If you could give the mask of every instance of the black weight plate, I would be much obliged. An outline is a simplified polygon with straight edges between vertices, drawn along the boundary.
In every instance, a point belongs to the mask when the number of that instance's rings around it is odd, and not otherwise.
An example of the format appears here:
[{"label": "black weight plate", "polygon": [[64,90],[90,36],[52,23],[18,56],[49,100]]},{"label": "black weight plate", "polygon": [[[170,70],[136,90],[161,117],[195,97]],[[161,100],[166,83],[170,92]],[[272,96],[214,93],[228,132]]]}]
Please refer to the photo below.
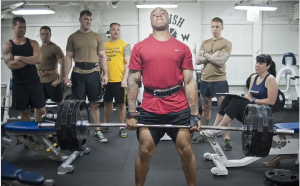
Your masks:
[{"label": "black weight plate", "polygon": [[288,170],[280,169],[273,169],[275,170],[270,170],[265,173],[265,177],[267,181],[273,184],[278,185],[290,186],[295,185],[299,185],[299,174],[296,172]]},{"label": "black weight plate", "polygon": [[282,110],[283,110],[285,103],[285,96],[279,89],[278,91],[278,95],[275,103],[272,107],[271,105],[272,111],[274,113],[278,112]]},{"label": "black weight plate", "polygon": [[82,151],[87,147],[90,131],[88,127],[77,127],[77,122],[85,121],[90,122],[89,118],[89,114],[88,110],[87,105],[84,101],[75,100],[71,99],[65,99],[60,106],[58,113],[57,121],[55,126],[57,133],[58,142],[62,150],[78,151]]}]

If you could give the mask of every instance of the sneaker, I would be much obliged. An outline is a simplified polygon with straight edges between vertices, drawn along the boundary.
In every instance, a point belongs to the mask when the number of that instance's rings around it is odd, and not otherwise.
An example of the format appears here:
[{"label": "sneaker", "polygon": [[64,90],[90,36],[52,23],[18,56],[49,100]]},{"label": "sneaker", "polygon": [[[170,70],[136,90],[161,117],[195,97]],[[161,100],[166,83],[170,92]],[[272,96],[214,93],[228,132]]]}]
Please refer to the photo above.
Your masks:
[{"label": "sneaker", "polygon": [[125,128],[120,128],[119,133],[119,134],[122,138],[126,138],[127,136],[127,132]]},{"label": "sneaker", "polygon": [[102,132],[106,132],[106,131],[110,130],[110,127],[100,127],[100,131]]},{"label": "sneaker", "polygon": [[193,139],[192,138],[192,143],[197,143],[205,141],[207,141],[207,137],[205,135],[201,135],[200,133],[200,135]]},{"label": "sneaker", "polygon": [[229,151],[233,150],[232,149],[231,143],[230,139],[225,139],[224,141],[225,143],[224,150]]},{"label": "sneaker", "polygon": [[202,131],[201,130],[200,135],[204,135],[210,138],[219,137],[217,138],[223,137],[224,132],[221,130],[213,130],[210,129],[206,130]]},{"label": "sneaker", "polygon": [[100,131],[95,131],[94,138],[94,139],[99,141],[100,142],[104,143],[108,141],[105,137],[103,133],[99,130]]}]

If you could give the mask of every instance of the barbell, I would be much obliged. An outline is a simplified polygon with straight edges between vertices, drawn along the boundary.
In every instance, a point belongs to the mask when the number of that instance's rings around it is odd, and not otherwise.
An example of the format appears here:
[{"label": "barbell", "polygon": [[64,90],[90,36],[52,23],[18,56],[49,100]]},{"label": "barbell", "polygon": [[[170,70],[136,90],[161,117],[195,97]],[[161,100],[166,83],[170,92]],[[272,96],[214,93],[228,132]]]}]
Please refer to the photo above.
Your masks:
[{"label": "barbell", "polygon": [[[87,146],[89,141],[90,127],[125,127],[126,123],[102,123],[94,124],[90,123],[90,119],[87,104],[82,100],[67,99],[62,102],[59,108],[56,122],[51,123],[43,122],[38,123],[40,128],[55,128],[57,135],[58,144],[59,144],[62,150],[79,151],[83,151]],[[246,156],[251,156],[264,157],[268,155],[271,148],[273,135],[280,134],[293,134],[294,130],[274,129],[272,122],[272,111],[270,107],[265,105],[250,104],[245,108],[243,123],[242,127],[233,127],[211,126],[201,126],[201,129],[228,130],[229,131],[242,131],[242,141],[243,151]],[[190,128],[190,126],[165,124],[137,124],[137,127],[147,127],[170,128]]]}]

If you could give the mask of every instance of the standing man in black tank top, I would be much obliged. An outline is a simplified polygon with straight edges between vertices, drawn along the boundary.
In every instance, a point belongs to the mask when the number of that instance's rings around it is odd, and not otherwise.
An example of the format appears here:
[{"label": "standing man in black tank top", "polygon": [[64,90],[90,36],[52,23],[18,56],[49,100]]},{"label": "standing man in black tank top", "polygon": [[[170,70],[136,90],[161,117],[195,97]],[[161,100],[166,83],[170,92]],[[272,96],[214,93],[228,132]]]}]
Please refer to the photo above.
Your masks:
[{"label": "standing man in black tank top", "polygon": [[24,18],[20,17],[14,17],[12,24],[14,32],[14,37],[3,45],[3,57],[4,61],[8,67],[12,72],[13,77],[12,80],[12,107],[17,110],[21,110],[21,121],[30,121],[29,108],[36,108],[38,117],[36,119],[45,114],[45,101],[42,86],[37,73],[37,69],[35,65],[40,63],[42,59],[42,56],[39,45],[36,40],[31,40],[25,37],[26,29],[26,22]]}]

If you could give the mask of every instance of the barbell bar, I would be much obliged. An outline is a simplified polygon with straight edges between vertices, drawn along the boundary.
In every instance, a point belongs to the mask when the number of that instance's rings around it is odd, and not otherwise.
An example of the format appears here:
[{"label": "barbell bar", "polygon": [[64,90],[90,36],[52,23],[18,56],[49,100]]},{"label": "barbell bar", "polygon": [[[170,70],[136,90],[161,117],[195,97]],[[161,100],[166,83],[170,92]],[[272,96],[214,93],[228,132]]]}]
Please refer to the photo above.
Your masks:
[{"label": "barbell bar", "polygon": [[[83,151],[88,145],[90,134],[90,127],[125,127],[126,123],[98,123],[94,124],[90,122],[88,107],[84,100],[77,100],[71,97],[70,97],[62,102],[58,111],[56,123],[47,123],[43,122],[38,124],[41,128],[51,128],[55,127],[58,143],[62,150],[79,151]],[[249,104],[245,110],[241,127],[206,126],[201,126],[201,129],[228,130],[229,131],[240,131],[242,138],[242,146],[245,156],[249,156],[264,157],[268,155],[272,145],[273,137],[276,134],[294,134],[293,130],[276,129],[273,127],[272,116],[272,111],[270,107],[265,105]],[[149,125],[151,124],[137,124],[137,127],[148,127],[171,128],[190,128],[190,126],[179,125],[163,124]]]},{"label": "barbell bar", "polygon": [[[92,123],[88,123],[88,120],[78,120],[76,124],[77,127],[125,127],[126,125],[126,123],[100,123],[96,124]],[[246,131],[253,130],[247,128],[249,127],[242,125],[242,127],[232,127],[212,126],[202,126],[201,124],[200,130],[203,129],[221,130],[234,131],[241,131],[241,132]],[[189,124],[188,126],[184,125],[161,124],[139,124],[138,122],[137,127],[160,128],[185,128],[189,129],[190,128]],[[274,127],[274,134],[287,134],[289,135],[294,134],[294,130],[280,129],[275,129]],[[53,128],[55,127],[55,123],[39,122],[38,125],[39,128]]]}]

